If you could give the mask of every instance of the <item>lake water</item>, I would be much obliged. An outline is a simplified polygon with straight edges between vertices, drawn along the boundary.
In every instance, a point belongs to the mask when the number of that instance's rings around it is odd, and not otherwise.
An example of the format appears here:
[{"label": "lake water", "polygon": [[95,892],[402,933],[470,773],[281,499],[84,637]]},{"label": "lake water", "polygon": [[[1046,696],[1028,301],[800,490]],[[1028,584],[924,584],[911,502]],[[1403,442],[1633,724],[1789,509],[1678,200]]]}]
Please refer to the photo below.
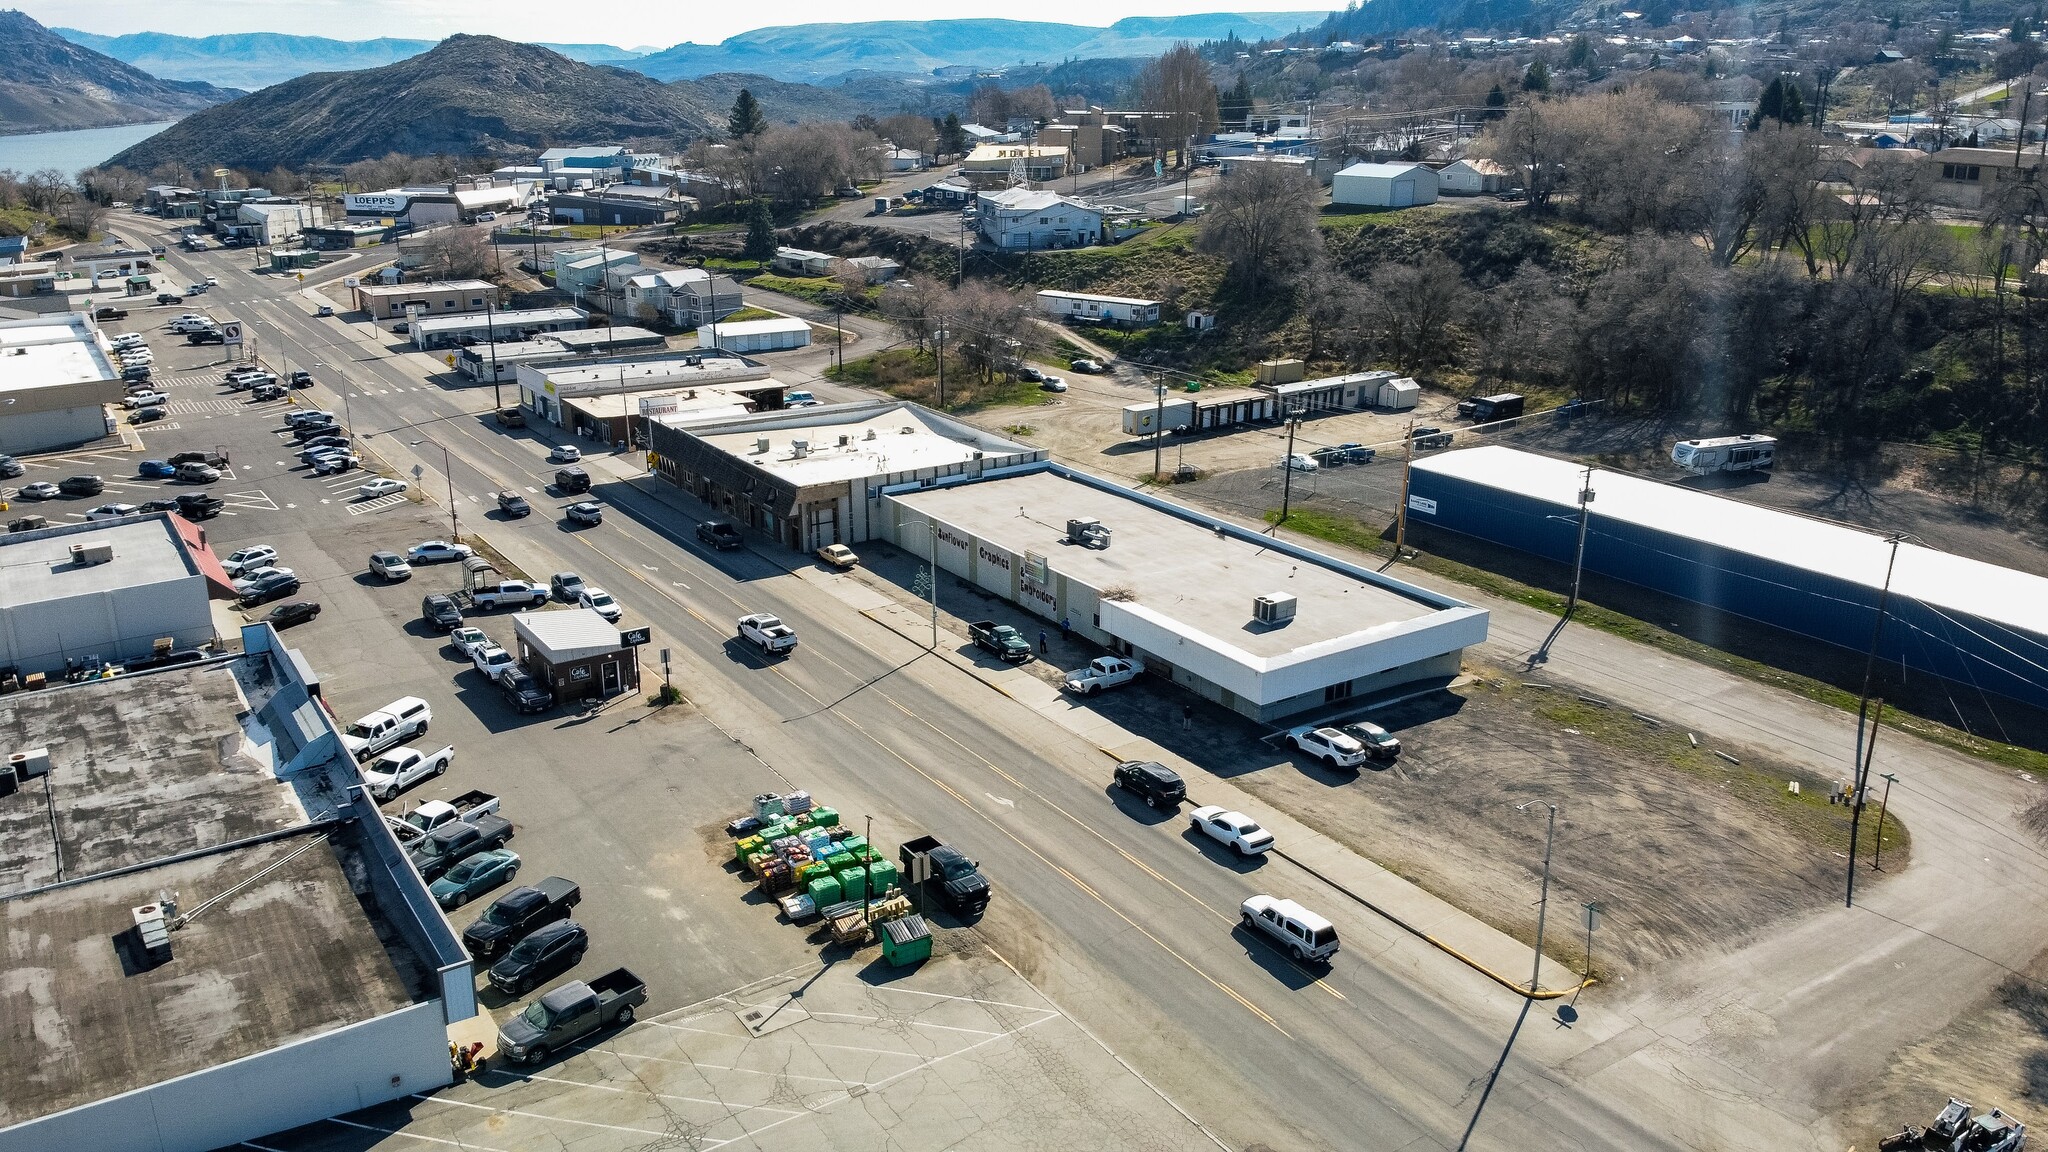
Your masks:
[{"label": "lake water", "polygon": [[162,122],[104,128],[16,135],[0,135],[0,170],[11,169],[24,174],[53,167],[73,178],[82,169],[99,165],[123,150],[164,130],[174,122]]}]

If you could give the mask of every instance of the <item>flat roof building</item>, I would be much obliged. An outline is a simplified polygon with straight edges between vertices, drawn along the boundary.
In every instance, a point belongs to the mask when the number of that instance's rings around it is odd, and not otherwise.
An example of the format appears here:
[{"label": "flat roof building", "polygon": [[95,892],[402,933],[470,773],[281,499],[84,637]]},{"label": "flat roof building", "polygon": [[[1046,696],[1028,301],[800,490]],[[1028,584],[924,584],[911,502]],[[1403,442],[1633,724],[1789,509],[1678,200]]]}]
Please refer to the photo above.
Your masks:
[{"label": "flat roof building", "polygon": [[1041,290],[1035,296],[1042,312],[1056,317],[1125,324],[1147,324],[1159,322],[1161,301],[1055,290]]},{"label": "flat roof building", "polygon": [[87,443],[112,434],[114,427],[107,405],[117,402],[126,394],[124,383],[90,316],[80,311],[0,322],[0,453],[31,453]]},{"label": "flat roof building", "polygon": [[637,691],[640,684],[636,648],[626,643],[621,629],[593,609],[571,608],[548,611],[522,612],[513,618],[518,659],[560,701],[609,696],[625,691]]},{"label": "flat roof building", "polygon": [[[1448,682],[1458,674],[1463,648],[1485,640],[1487,612],[1405,582],[1213,519],[1192,509],[1050,464],[1021,474],[921,488],[910,485],[885,488],[874,534],[917,556],[929,550],[935,524],[939,567],[1013,602],[1055,627],[1060,623],[1112,651],[1142,659],[1148,672],[1254,720],[1273,721],[1416,682]],[[1109,531],[1107,546],[1094,548],[1069,538],[1069,522],[1091,520]]]},{"label": "flat roof building", "polygon": [[418,309],[428,317],[486,311],[487,306],[495,307],[499,301],[498,286],[483,280],[453,280],[449,281],[428,281],[387,285],[361,284],[352,289],[355,307],[377,320],[404,319],[410,308]]},{"label": "flat roof building", "polygon": [[265,624],[243,629],[243,655],[0,697],[0,735],[28,758],[0,779],[0,928],[12,942],[0,991],[0,1074],[7,1082],[0,1152],[87,1148],[102,1152],[205,1152],[449,1083],[448,1025],[476,1015],[472,963],[365,792],[306,663]]},{"label": "flat roof building", "polygon": [[705,324],[697,330],[699,348],[717,349],[740,353],[785,350],[808,346],[811,341],[811,327],[806,321],[791,316],[758,320]]},{"label": "flat roof building", "polygon": [[555,308],[497,311],[488,315],[471,313],[419,320],[411,325],[412,340],[418,349],[425,351],[460,345],[465,339],[475,341],[495,341],[507,338],[528,339],[540,333],[563,331],[584,328],[589,314],[578,307]]},{"label": "flat roof building", "polygon": [[662,392],[714,387],[772,399],[763,406],[780,408],[783,384],[770,379],[768,367],[740,357],[718,353],[673,352],[660,355],[621,357],[571,362],[525,362],[516,367],[520,405],[544,420],[560,426],[578,428],[563,406],[571,398]]},{"label": "flat roof building", "polygon": [[679,427],[656,421],[647,429],[657,472],[721,511],[799,551],[868,539],[883,485],[965,476],[980,476],[1045,460],[1046,451],[1011,441],[908,402],[875,400],[801,409]]},{"label": "flat roof building", "polygon": [[192,522],[163,512],[112,521],[76,523],[0,535],[0,666],[19,678],[38,673],[60,676],[71,669],[118,665],[209,645],[216,638],[209,600],[235,594],[226,574]]},{"label": "flat roof building", "polygon": [[1423,457],[1412,465],[1408,524],[1444,528],[1570,565],[1577,545],[1579,492],[1583,483],[1598,494],[1587,513],[1584,569],[1862,654],[1871,642],[1888,565],[1891,569],[1890,591],[1877,659],[1892,667],[1915,670],[2048,709],[2048,579],[1912,544],[1900,544],[1893,565],[1891,544],[1879,534],[1627,474],[1595,469],[1588,481],[1583,465],[1491,445]]}]

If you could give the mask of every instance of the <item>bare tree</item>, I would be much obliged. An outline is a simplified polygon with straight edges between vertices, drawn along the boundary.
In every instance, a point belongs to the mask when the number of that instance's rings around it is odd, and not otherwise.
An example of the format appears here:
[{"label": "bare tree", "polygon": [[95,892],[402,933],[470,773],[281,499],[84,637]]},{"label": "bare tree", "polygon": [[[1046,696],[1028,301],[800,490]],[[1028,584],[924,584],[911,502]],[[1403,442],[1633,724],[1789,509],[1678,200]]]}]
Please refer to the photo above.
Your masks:
[{"label": "bare tree", "polygon": [[808,200],[831,194],[836,188],[877,176],[881,169],[881,142],[873,135],[842,124],[822,122],[773,127],[753,138],[754,161],[769,190],[783,199]]},{"label": "bare tree", "polygon": [[1149,62],[1140,73],[1137,82],[1140,99],[1147,110],[1169,114],[1171,126],[1169,140],[1180,150],[1182,167],[1188,165],[1192,159],[1187,145],[1190,139],[1211,131],[1219,124],[1218,95],[1208,64],[1194,47],[1186,43],[1178,43],[1169,51]]},{"label": "bare tree", "polygon": [[1245,164],[1220,180],[1198,237],[1199,247],[1222,256],[1229,264],[1231,278],[1253,289],[1283,277],[1306,262],[1320,247],[1316,202],[1319,190],[1313,178],[1296,166],[1271,164]]},{"label": "bare tree", "polygon": [[1372,325],[1385,352],[1403,372],[1424,371],[1456,359],[1451,337],[1453,327],[1470,309],[1472,293],[1464,283],[1458,267],[1441,253],[1431,252],[1419,265],[1389,264],[1376,269],[1368,279],[1366,296]]},{"label": "bare tree", "polygon": [[924,351],[944,306],[948,290],[944,284],[928,276],[916,274],[891,286],[884,292],[880,307],[884,313],[897,321],[915,339],[919,353]]},{"label": "bare tree", "polygon": [[877,134],[899,148],[918,151],[928,156],[937,155],[938,129],[929,117],[910,114],[900,114],[880,120],[876,127]]},{"label": "bare tree", "polygon": [[498,266],[492,246],[484,233],[477,230],[449,227],[429,233],[419,250],[423,265],[433,279],[480,279],[496,281],[498,274]]}]

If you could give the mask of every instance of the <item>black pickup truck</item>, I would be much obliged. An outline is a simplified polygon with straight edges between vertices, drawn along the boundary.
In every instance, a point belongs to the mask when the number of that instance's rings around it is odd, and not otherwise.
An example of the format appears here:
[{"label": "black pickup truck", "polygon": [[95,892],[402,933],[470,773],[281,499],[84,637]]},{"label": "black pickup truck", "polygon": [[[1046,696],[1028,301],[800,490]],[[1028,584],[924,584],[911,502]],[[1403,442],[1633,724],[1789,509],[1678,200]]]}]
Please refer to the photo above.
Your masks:
[{"label": "black pickup truck", "polygon": [[978,864],[930,834],[906,842],[898,849],[904,878],[924,876],[923,886],[935,894],[949,911],[964,917],[978,915],[986,909],[991,895],[990,885],[978,870]]},{"label": "black pickup truck", "polygon": [[424,838],[410,851],[410,859],[423,878],[429,882],[439,878],[458,862],[480,851],[501,847],[512,837],[514,830],[512,823],[494,815],[484,815],[442,826]]},{"label": "black pickup truck", "polygon": [[1013,663],[1021,663],[1031,659],[1032,651],[1029,641],[1015,628],[1009,625],[999,625],[991,620],[969,623],[970,637],[976,645],[993,653],[1001,660]]},{"label": "black pickup truck", "polygon": [[493,960],[540,926],[566,918],[580,901],[580,888],[573,880],[551,875],[534,885],[515,888],[492,903],[478,920],[463,930],[463,942],[474,958],[485,961]]}]

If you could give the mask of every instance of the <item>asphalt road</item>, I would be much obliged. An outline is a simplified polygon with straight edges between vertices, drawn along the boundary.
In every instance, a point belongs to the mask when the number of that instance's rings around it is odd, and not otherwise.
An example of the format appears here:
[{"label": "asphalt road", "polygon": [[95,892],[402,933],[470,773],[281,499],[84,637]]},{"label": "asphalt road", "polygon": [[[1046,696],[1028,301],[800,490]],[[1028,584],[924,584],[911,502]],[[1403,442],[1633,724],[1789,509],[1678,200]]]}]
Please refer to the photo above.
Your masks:
[{"label": "asphalt road", "polygon": [[[796,557],[765,547],[718,555],[699,550],[686,519],[629,483],[599,486],[612,517],[597,531],[565,532],[550,515],[484,526],[482,498],[495,488],[540,486],[552,472],[539,436],[503,433],[477,417],[494,407],[488,388],[449,391],[426,379],[439,365],[423,357],[390,354],[362,325],[322,319],[279,278],[252,275],[232,254],[176,254],[182,272],[221,278],[212,304],[246,320],[268,356],[314,372],[317,398],[341,412],[402,475],[420,463],[427,493],[444,501],[450,479],[461,520],[534,574],[571,568],[612,590],[677,653],[678,679],[719,730],[847,814],[874,814],[878,841],[935,829],[980,859],[998,887],[998,903],[982,934],[1076,1018],[1234,1146],[1325,1148],[1456,1147],[1482,1098],[1488,1110],[1471,1147],[1656,1149],[1685,1143],[1525,1063],[1511,1062],[1487,1096],[1487,1081],[1522,1008],[1520,1000],[1377,922],[1279,860],[1241,870],[1186,838],[1183,825],[1106,792],[1108,762],[1097,752],[863,617]],[[1258,890],[1296,897],[1332,916],[1349,946],[1328,969],[1304,969],[1235,927],[1237,904]],[[775,611],[797,628],[804,645],[793,659],[770,665],[732,641],[729,621],[743,611]]]}]

